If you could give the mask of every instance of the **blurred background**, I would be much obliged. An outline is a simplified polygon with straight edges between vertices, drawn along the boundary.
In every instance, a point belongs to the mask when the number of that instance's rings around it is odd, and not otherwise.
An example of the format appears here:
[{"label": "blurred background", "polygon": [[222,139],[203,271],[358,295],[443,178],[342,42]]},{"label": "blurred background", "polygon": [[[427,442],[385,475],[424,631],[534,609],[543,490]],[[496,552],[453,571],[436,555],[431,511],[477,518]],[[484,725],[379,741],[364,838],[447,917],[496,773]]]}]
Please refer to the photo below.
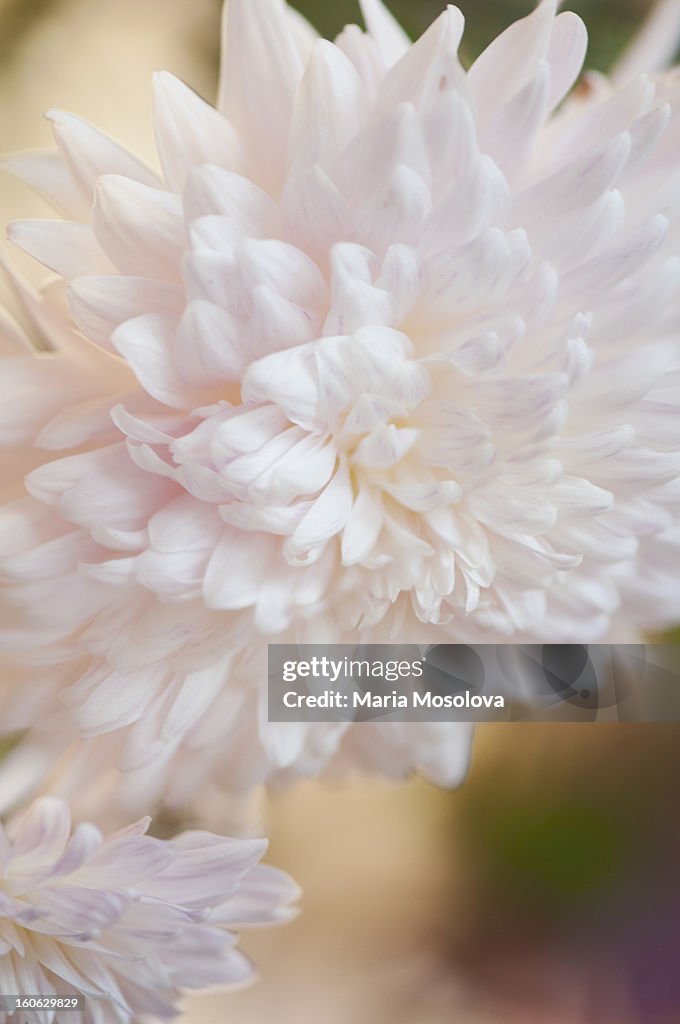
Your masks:
[{"label": "blurred background", "polygon": [[[186,1000],[185,1019],[192,1024],[266,1024],[654,1024],[680,1024],[680,917],[679,732],[672,726],[490,725],[479,730],[470,778],[458,793],[445,793],[418,781],[399,787],[368,780],[341,786],[304,783],[270,801],[264,816],[272,841],[270,859],[291,872],[304,888],[303,915],[286,928],[247,935],[242,945],[260,964],[261,981],[241,993],[213,993]],[[219,0],[0,0],[0,148],[9,151],[50,144],[43,111],[54,106],[85,116],[151,160],[149,73],[162,67],[174,71],[208,99],[214,96],[218,55]],[[585,17],[590,29],[589,67],[606,70],[637,29],[650,5],[646,0],[575,0],[567,5]],[[460,0],[468,25],[463,58],[469,62],[499,30],[534,7],[532,0]],[[300,0],[295,5],[325,34],[332,35],[359,15],[355,0]],[[5,175],[0,188],[0,218],[50,215],[46,205]],[[417,36],[443,7],[441,0],[393,0],[392,8],[411,35]],[[18,260],[35,277],[36,268]]]}]

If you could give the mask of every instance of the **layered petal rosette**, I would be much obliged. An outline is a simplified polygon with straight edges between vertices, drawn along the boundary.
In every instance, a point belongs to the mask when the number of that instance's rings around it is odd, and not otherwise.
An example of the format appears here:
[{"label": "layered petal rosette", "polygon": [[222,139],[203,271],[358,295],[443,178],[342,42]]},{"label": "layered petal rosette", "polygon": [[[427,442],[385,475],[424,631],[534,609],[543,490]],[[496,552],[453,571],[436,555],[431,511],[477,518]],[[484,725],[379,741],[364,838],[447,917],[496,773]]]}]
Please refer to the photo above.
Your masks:
[{"label": "layered petal rosette", "polygon": [[[146,1014],[158,1019],[175,1018],[182,990],[240,983],[252,976],[252,964],[235,947],[234,926],[282,922],[292,914],[287,905],[298,893],[285,874],[258,863],[266,847],[266,841],[229,839],[202,831],[185,832],[168,841],[147,836],[148,818],[104,838],[96,826],[84,822],[72,828],[69,807],[61,800],[46,796],[36,801],[12,828],[0,828],[0,991],[5,1002],[10,995],[26,997],[21,1009],[0,1008],[2,1024],[66,1024],[74,1018],[71,1009],[59,1009],[59,1001],[82,995],[83,1024],[124,1024]],[[45,1009],[35,1008],[42,999]]]},{"label": "layered petal rosette", "polygon": [[16,397],[1,413],[7,438],[43,461],[26,478],[26,493],[1,514],[8,623],[2,638],[20,680],[7,686],[5,722],[18,729],[33,723],[86,737],[85,763],[116,757],[133,794],[152,800],[170,790],[179,800],[214,777],[233,789],[333,766],[373,767],[396,777],[416,768],[449,785],[465,772],[468,730],[456,724],[277,726],[265,722],[266,642],[592,641],[680,619],[679,223],[680,83],[674,75],[632,77],[624,86],[593,77],[564,102],[582,69],[587,37],[580,19],[547,0],[492,43],[467,72],[458,61],[463,16],[451,5],[412,46],[378,0],[363,0],[367,33],[352,25],[333,43],[321,39],[280,0],[229,0],[224,19],[223,67],[216,110],[166,72],[155,77],[154,129],[160,169],[150,170],[83,120],[52,111],[57,153],[15,156],[10,167],[51,199],[66,219],[14,223],[10,238],[57,274],[43,294],[25,296],[49,351],[14,359],[8,369]]}]

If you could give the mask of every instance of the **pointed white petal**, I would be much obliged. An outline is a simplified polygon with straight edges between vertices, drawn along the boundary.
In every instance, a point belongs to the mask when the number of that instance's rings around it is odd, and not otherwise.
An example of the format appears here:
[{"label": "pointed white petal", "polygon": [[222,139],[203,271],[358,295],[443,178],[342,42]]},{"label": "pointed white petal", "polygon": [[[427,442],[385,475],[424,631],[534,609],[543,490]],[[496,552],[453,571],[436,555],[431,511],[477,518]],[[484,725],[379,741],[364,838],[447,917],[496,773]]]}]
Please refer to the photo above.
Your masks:
[{"label": "pointed white petal", "polygon": [[[550,42],[558,0],[541,0],[535,10],[527,17],[514,23],[492,42],[473,64],[468,73],[468,81],[476,104],[479,119],[482,124],[486,124],[501,104],[506,102],[525,86],[533,75],[537,61],[546,57]],[[521,60],[516,59],[519,52],[522,56]]]},{"label": "pointed white petal", "polygon": [[172,318],[156,314],[145,314],[127,321],[115,330],[111,338],[112,345],[128,362],[140,383],[153,397],[172,407],[183,408],[190,401],[187,383],[179,374],[173,362],[172,353],[177,322]]},{"label": "pointed white petal", "polygon": [[77,185],[59,153],[48,151],[29,151],[22,153],[10,154],[2,159],[2,166],[43,196],[57,209],[66,216],[79,220],[87,220],[91,206],[91,195],[86,195]]},{"label": "pointed white petal", "polygon": [[562,101],[574,84],[581,72],[586,55],[588,43],[587,30],[582,20],[574,13],[568,11],[558,15],[555,20],[547,56],[547,60],[550,67],[550,92],[547,109],[552,110]]},{"label": "pointed white petal", "polygon": [[90,226],[85,224],[72,223],[64,221],[34,220],[12,221],[8,227],[8,237],[12,242],[39,261],[65,278],[77,277],[85,274],[110,272],[113,268],[113,264],[100,246]]},{"label": "pointed white petal", "polygon": [[110,341],[111,335],[118,326],[125,321],[147,313],[172,316],[181,314],[182,297],[177,288],[170,283],[141,277],[103,275],[81,277],[71,283],[68,292],[70,309],[77,324],[86,337],[111,351],[115,351]]},{"label": "pointed white petal", "polygon": [[178,279],[181,256],[186,244],[181,202],[177,196],[118,175],[103,175],[98,181],[92,220],[94,231],[101,246],[122,273],[173,281]]},{"label": "pointed white petal", "polygon": [[83,119],[64,111],[50,110],[46,115],[51,124],[55,138],[73,178],[86,201],[90,204],[97,179],[101,174],[119,174],[149,186],[160,185],[158,177],[135,157],[120,145]]},{"label": "pointed white petal", "polygon": [[231,170],[237,170],[242,161],[240,142],[233,128],[223,116],[176,77],[168,72],[157,72],[154,76],[154,129],[156,144],[165,182],[172,191],[182,193],[189,172],[193,166],[209,163]]},{"label": "pointed white petal", "polygon": [[211,214],[220,214],[226,221],[223,228],[226,240],[232,243],[246,237],[273,238],[279,235],[279,217],[277,207],[271,198],[248,179],[223,168],[209,164],[208,166],[194,167],[189,176],[184,196],[184,210],[189,223],[200,217]]},{"label": "pointed white petal", "polygon": [[409,48],[388,73],[379,91],[376,103],[376,113],[384,115],[402,102],[411,102],[422,115],[427,114],[436,104],[442,93],[453,88],[465,91],[465,77],[457,55],[464,28],[464,19],[460,10],[449,4],[446,9],[417,41]]},{"label": "pointed white petal", "polygon": [[298,35],[283,0],[229,0],[224,9],[224,31],[218,108],[233,124],[241,136],[246,152],[248,175],[262,188],[274,195],[278,193],[284,179],[287,144],[294,99],[304,68]]},{"label": "pointed white petal", "polygon": [[406,52],[411,44],[408,37],[382,2],[382,0],[360,0],[363,17],[368,29],[376,44],[386,67],[390,67],[398,61]]},{"label": "pointed white petal", "polygon": [[323,167],[331,166],[336,154],[344,148],[360,128],[366,112],[366,101],[361,80],[353,65],[341,50],[326,40],[321,40],[316,43],[296,95],[292,118],[289,143],[289,164],[292,171],[297,172],[318,163]]}]

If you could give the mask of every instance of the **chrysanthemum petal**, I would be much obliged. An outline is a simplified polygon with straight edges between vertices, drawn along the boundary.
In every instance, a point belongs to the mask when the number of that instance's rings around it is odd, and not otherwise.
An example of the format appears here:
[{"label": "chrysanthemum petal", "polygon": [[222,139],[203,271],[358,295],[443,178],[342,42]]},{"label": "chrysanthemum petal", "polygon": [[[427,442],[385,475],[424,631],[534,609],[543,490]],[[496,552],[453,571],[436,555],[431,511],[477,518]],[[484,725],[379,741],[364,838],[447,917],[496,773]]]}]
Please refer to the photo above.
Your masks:
[{"label": "chrysanthemum petal", "polygon": [[227,169],[237,169],[243,159],[237,134],[227,120],[176,77],[166,72],[157,72],[154,77],[154,125],[156,146],[167,186],[175,192],[181,193],[192,167],[203,164],[214,164]]}]

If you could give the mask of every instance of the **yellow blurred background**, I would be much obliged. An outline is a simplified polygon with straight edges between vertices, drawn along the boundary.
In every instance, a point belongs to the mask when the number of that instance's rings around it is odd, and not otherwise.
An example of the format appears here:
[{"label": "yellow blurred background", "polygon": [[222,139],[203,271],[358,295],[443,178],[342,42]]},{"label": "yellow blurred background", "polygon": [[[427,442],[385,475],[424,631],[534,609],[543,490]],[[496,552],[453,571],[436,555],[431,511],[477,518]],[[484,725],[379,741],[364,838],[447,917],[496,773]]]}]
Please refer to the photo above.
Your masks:
[{"label": "yellow blurred background", "polygon": [[[680,1021],[680,987],[675,979],[680,951],[678,788],[678,732],[674,727],[497,725],[479,729],[470,779],[458,793],[445,793],[418,781],[400,787],[369,780],[341,786],[304,783],[271,800],[263,815],[272,840],[270,859],[290,871],[305,889],[300,918],[284,928],[246,935],[243,946],[261,966],[260,982],[242,992],[209,994],[186,1000],[186,1019],[197,1024],[266,1024],[674,1024]],[[154,69],[169,68],[210,99],[216,82],[219,4],[213,0],[0,0],[0,147],[9,151],[50,144],[44,109],[67,108],[91,120],[151,161],[149,73]],[[590,65],[604,67],[627,40],[649,4],[641,0],[568,4],[588,18],[594,28]],[[504,25],[533,6],[518,0],[470,0],[462,5],[470,26],[466,52],[469,58]],[[0,191],[0,218],[50,215],[42,202],[5,174]],[[358,15],[354,2],[303,0],[297,5],[327,34]],[[393,4],[408,29],[417,34],[444,5],[436,0]]]}]

